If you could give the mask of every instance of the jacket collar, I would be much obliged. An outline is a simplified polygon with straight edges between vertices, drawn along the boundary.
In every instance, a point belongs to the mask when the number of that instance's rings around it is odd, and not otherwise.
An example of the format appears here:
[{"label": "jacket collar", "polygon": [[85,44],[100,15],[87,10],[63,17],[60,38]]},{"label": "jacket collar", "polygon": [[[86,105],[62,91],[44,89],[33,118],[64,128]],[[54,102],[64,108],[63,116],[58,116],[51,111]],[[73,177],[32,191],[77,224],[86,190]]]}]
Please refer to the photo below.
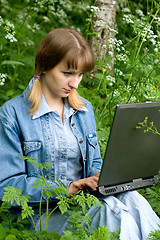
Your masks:
[{"label": "jacket collar", "polygon": [[24,91],[23,93],[23,97],[27,100],[28,100],[28,95],[31,88],[33,84],[34,80],[34,78],[32,78],[29,83],[27,87]]},{"label": "jacket collar", "polygon": [[[52,112],[54,111],[50,109],[48,105],[44,96],[43,94],[42,97],[42,101],[40,107],[36,113],[32,116],[32,119],[35,119],[41,117],[41,116],[46,114],[50,112]],[[68,118],[70,116],[74,113],[78,111],[74,109],[69,105],[69,104],[66,98],[65,100],[64,115]],[[24,98],[28,101],[28,95],[31,88],[33,84],[34,80],[34,78],[32,78],[27,87],[23,93]],[[84,105],[81,109],[81,111],[88,111],[86,107]]]}]

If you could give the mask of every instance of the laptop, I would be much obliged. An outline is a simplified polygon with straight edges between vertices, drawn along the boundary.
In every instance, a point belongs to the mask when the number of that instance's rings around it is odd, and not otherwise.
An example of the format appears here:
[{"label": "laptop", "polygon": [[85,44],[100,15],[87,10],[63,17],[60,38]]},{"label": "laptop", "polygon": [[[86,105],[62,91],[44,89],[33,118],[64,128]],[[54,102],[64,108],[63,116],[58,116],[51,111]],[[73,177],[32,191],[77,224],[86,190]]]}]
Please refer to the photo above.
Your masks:
[{"label": "laptop", "polygon": [[144,103],[118,104],[116,107],[112,126],[107,146],[100,176],[98,184],[98,192],[102,195],[106,196],[128,191],[147,187],[154,186],[158,183],[158,175],[160,168],[160,135],[149,132],[144,133],[144,129],[137,129],[136,127],[139,122],[143,122],[146,116],[148,119],[148,127],[151,121],[160,133],[160,102],[146,102]]}]

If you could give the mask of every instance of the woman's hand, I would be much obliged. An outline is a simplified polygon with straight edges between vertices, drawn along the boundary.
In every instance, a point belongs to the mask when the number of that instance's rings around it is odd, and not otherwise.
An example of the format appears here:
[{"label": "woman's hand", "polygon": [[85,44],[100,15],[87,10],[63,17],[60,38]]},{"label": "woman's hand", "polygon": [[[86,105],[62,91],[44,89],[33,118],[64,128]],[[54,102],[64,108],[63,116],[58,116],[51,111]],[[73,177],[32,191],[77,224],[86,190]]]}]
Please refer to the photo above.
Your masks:
[{"label": "woman's hand", "polygon": [[97,188],[97,185],[99,178],[100,173],[98,173],[94,176],[78,180],[74,182],[70,183],[69,187],[68,188],[69,194],[72,194],[70,195],[74,194],[80,190],[84,191],[88,188],[90,188],[94,190],[94,192]]}]

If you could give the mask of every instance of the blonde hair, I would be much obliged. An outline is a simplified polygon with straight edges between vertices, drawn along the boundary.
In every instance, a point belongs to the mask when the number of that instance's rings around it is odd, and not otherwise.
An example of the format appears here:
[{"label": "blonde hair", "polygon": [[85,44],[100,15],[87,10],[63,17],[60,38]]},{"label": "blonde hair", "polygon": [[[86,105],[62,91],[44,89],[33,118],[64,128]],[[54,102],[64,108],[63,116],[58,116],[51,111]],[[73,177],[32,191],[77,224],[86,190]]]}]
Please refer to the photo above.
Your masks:
[{"label": "blonde hair", "polygon": [[[90,47],[82,35],[78,32],[72,29],[66,28],[58,28],[50,32],[43,38],[38,47],[35,59],[35,76],[39,76],[43,75],[43,72],[51,69],[61,62],[62,60],[66,61],[68,69],[72,68],[77,70],[78,66],[78,62],[81,57],[83,60],[82,72],[88,72],[92,70],[94,66],[94,57]],[[39,108],[41,103],[42,97],[41,84],[39,80],[36,78],[29,93],[30,109],[29,111],[32,116]],[[77,110],[81,110],[84,105],[82,99],[75,89],[69,94],[68,99],[70,106]]]}]

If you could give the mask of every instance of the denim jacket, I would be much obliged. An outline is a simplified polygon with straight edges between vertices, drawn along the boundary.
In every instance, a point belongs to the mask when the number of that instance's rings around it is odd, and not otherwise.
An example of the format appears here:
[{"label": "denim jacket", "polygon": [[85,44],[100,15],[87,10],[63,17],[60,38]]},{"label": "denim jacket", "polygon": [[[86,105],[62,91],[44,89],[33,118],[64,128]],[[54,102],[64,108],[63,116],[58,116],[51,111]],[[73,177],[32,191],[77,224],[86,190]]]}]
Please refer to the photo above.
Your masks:
[{"label": "denim jacket", "polygon": [[[54,151],[54,145],[51,128],[55,126],[50,126],[49,115],[53,113],[51,111],[46,114],[34,118],[29,115],[29,105],[28,94],[34,80],[32,79],[23,94],[5,103],[0,109],[0,167],[1,171],[0,176],[0,199],[2,199],[4,192],[4,188],[8,186],[13,186],[22,190],[23,195],[29,195],[30,197],[29,201],[32,203],[38,203],[41,195],[41,191],[34,188],[32,186],[34,182],[39,176],[40,170],[27,161],[22,160],[17,156],[28,156],[37,159],[38,163],[51,162]],[[76,137],[81,151],[83,163],[82,170],[83,168],[83,178],[95,175],[96,173],[100,171],[102,163],[99,146],[97,141],[96,128],[96,124],[94,114],[91,103],[84,99],[83,100],[86,105],[84,111],[74,111],[70,122],[73,133]],[[54,181],[54,168],[45,171],[44,174],[49,175]],[[67,189],[70,182],[66,180],[62,181]],[[51,187],[55,187],[54,183],[48,179],[48,181]],[[45,195],[43,198],[45,202]]]}]

